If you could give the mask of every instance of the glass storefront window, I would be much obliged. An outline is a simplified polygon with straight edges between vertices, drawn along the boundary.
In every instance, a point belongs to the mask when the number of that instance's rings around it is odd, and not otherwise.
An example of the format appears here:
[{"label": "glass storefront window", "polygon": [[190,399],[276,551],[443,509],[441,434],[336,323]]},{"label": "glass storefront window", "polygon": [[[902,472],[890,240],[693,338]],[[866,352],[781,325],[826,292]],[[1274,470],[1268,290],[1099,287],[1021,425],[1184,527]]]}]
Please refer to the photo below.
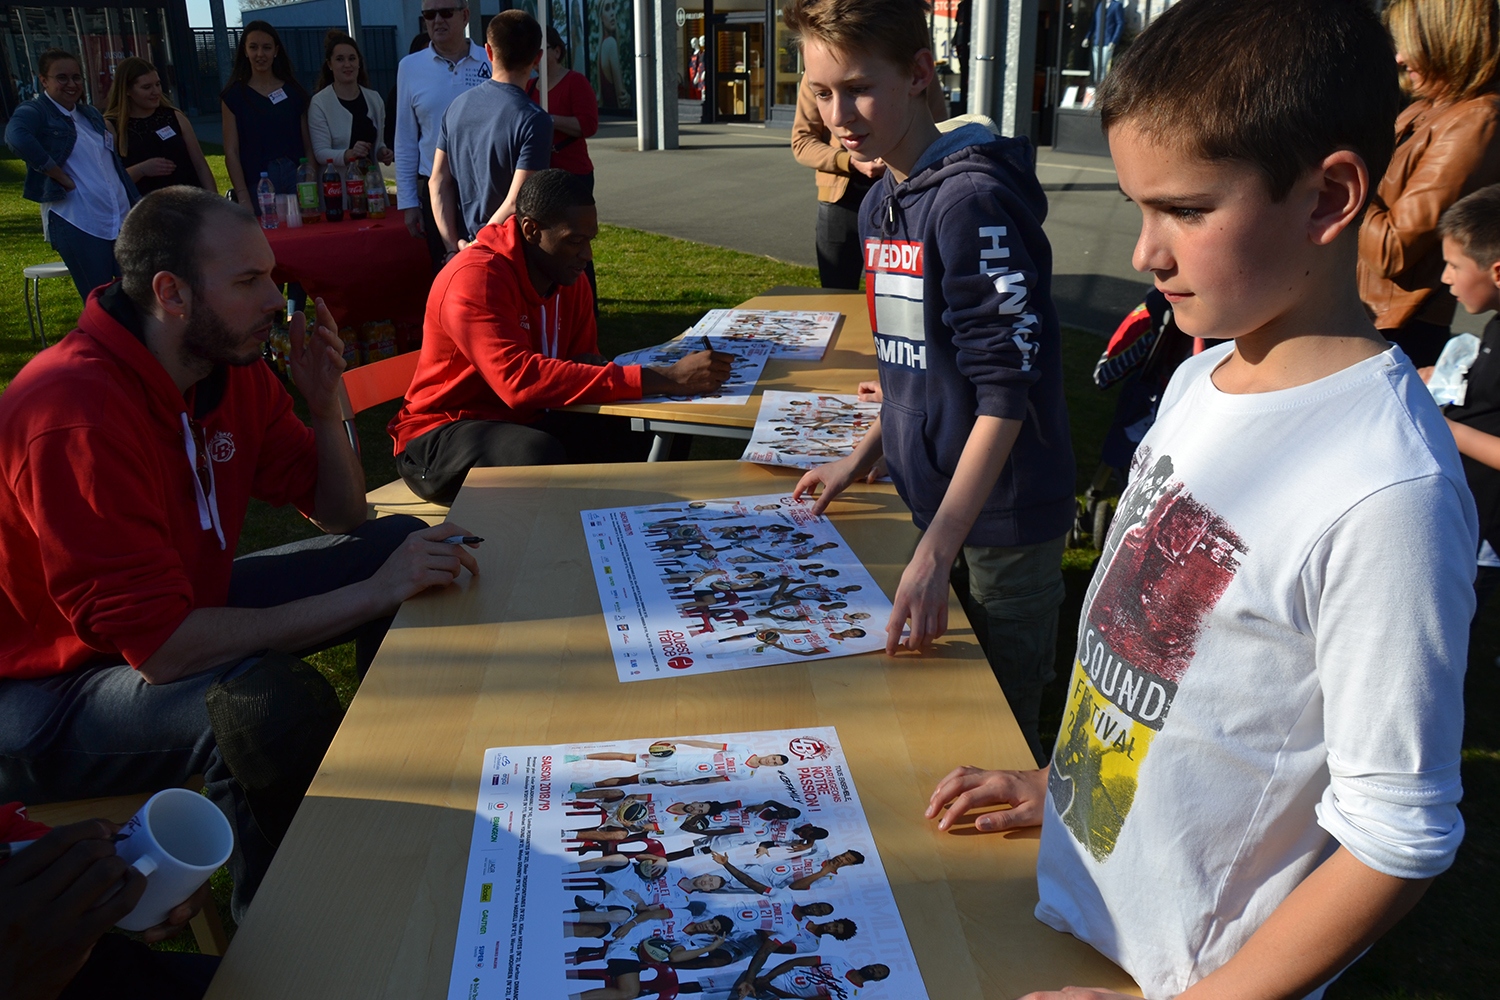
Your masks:
[{"label": "glass storefront window", "polygon": [[782,18],[782,10],[778,7],[775,11],[774,33],[775,49],[774,105],[795,106],[801,78],[804,72],[803,54],[801,47],[786,28]]},{"label": "glass storefront window", "polygon": [[0,44],[15,100],[31,99],[41,92],[37,68],[41,54],[49,48],[60,48],[79,55],[83,63],[86,101],[102,109],[118,64],[129,56],[147,58],[158,69],[166,95],[176,103],[181,103],[162,8],[33,7],[12,6],[0,8]]}]

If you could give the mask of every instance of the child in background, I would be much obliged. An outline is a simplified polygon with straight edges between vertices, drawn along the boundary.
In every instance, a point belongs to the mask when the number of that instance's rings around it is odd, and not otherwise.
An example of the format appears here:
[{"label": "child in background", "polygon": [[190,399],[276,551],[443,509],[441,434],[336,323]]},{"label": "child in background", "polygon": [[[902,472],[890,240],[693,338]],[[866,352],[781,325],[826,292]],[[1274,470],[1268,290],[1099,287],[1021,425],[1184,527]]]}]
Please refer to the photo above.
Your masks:
[{"label": "child in background", "polygon": [[807,69],[803,82],[832,138],[857,164],[881,160],[887,169],[863,201],[859,224],[883,401],[881,415],[849,457],[808,471],[793,491],[794,497],[822,486],[815,513],[884,457],[889,473],[923,535],[898,587],[887,631],[887,651],[925,648],[946,631],[951,580],[1033,755],[1043,760],[1038,724],[1042,689],[1053,675],[1058,612],[1065,590],[1060,566],[1065,540],[1075,515],[1075,471],[1062,386],[1059,326],[1050,293],[1052,251],[1041,227],[1047,209],[1029,140],[997,137],[979,123],[940,133],[927,95],[935,75],[925,0],[792,0],[782,13],[788,29],[801,36]]},{"label": "child in background", "polygon": [[[1147,998],[1312,998],[1408,911],[1453,859],[1465,830],[1459,811],[1463,689],[1478,524],[1458,454],[1437,407],[1409,360],[1375,330],[1356,292],[1357,229],[1371,192],[1392,154],[1399,98],[1390,39],[1364,0],[1180,0],[1145,29],[1104,81],[1098,104],[1122,190],[1143,212],[1134,266],[1151,272],[1185,335],[1232,340],[1186,361],[1175,374],[1134,460],[1131,478],[1084,604],[1063,721],[1049,769],[1016,773],[959,768],[940,783],[928,808],[947,830],[973,807],[1010,804],[976,819],[981,830],[1040,825],[1038,918],[1091,944],[1134,976]],[[1077,991],[1068,1000],[1092,1000],[1104,991]]]},{"label": "child in background", "polygon": [[[1492,318],[1483,331],[1478,357],[1468,371],[1465,403],[1447,408],[1445,412],[1463,459],[1464,471],[1478,509],[1481,540],[1476,580],[1477,610],[1481,610],[1500,583],[1500,449],[1500,343],[1500,319]],[[1439,226],[1446,266],[1442,278],[1459,302],[1471,315],[1500,309],[1500,185],[1490,185],[1458,201],[1443,214]]]}]

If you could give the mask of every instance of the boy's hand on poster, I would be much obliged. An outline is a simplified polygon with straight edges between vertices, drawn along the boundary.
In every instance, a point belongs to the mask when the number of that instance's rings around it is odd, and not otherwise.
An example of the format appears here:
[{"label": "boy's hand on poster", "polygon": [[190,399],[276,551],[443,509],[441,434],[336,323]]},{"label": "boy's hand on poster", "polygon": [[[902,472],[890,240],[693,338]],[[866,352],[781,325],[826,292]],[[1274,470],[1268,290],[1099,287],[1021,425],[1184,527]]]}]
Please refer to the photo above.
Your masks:
[{"label": "boy's hand on poster", "polygon": [[883,403],[883,393],[879,381],[862,381],[858,384],[857,393],[857,399],[861,402],[868,402]]},{"label": "boy's hand on poster", "polygon": [[[931,536],[926,534],[903,573],[893,603],[893,611],[886,627],[887,638],[886,651],[892,656],[901,648],[923,652],[946,631],[948,621],[949,579],[953,559],[941,559],[930,544]],[[910,631],[906,638],[902,638],[903,628],[910,620]]]},{"label": "boy's hand on poster", "polygon": [[948,831],[971,810],[1003,805],[1009,805],[1009,810],[988,812],[975,818],[975,829],[982,832],[997,832],[1041,825],[1043,806],[1047,791],[1048,768],[1022,771],[987,770],[963,765],[945,776],[932,794],[925,815],[929,820],[940,815],[939,830]]},{"label": "boy's hand on poster", "polygon": [[887,474],[887,464],[884,455],[876,461],[864,478],[865,483],[873,484],[884,478]]},{"label": "boy's hand on poster", "polygon": [[832,500],[847,488],[859,474],[852,455],[839,460],[810,469],[799,480],[791,495],[794,500],[801,499],[804,494],[810,494],[819,486],[823,487],[811,510],[814,515],[822,514]]}]

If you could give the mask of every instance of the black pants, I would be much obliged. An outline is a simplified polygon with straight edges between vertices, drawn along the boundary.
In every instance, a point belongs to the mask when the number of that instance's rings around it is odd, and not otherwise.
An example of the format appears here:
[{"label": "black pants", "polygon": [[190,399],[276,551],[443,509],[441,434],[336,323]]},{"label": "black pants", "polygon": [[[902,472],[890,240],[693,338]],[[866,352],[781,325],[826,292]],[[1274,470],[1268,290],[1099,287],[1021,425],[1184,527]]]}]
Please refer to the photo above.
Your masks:
[{"label": "black pants", "polygon": [[819,201],[816,234],[816,249],[821,285],[825,288],[858,290],[863,268],[863,256],[858,229],[859,208],[871,185],[851,179],[845,194],[835,203]]},{"label": "black pants", "polygon": [[425,240],[431,257],[434,275],[441,269],[447,257],[447,249],[443,242],[439,232],[432,205],[429,183],[431,178],[418,175],[418,199],[422,214]]},{"label": "black pants", "polygon": [[59,1000],[95,1000],[104,996],[114,1000],[198,1000],[204,995],[220,961],[217,957],[156,951],[142,943],[117,933],[106,933],[97,943],[85,964],[59,996]]},{"label": "black pants", "polygon": [[1417,368],[1435,365],[1442,350],[1453,334],[1449,327],[1413,319],[1397,329],[1379,331],[1389,340],[1397,344]]},{"label": "black pants", "polygon": [[430,502],[451,505],[471,468],[637,461],[645,459],[651,447],[651,436],[629,430],[629,418],[549,411],[533,424],[472,420],[455,421],[413,439],[397,459],[397,470],[414,492]]}]

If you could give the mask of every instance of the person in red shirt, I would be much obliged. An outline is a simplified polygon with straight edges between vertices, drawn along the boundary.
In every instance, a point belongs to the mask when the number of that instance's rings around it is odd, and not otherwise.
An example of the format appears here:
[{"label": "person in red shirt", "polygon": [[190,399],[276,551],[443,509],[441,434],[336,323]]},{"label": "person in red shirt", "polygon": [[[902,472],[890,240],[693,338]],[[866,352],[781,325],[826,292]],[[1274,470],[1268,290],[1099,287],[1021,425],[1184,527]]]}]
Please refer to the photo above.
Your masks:
[{"label": "person in red shirt", "polygon": [[427,304],[419,363],[403,405],[389,424],[399,473],[416,494],[432,502],[451,504],[470,468],[624,460],[645,455],[643,435],[631,435],[624,419],[554,411],[555,406],[640,399],[644,395],[696,395],[714,391],[729,377],[731,354],[707,350],[694,352],[667,368],[616,365],[599,355],[592,292],[582,277],[599,227],[593,197],[568,172],[550,168],[529,176],[518,193],[516,214],[501,224],[482,227],[473,243],[450,260],[434,282]]},{"label": "person in red shirt", "polygon": [[[275,257],[250,211],[195,188],[175,187],[152,193],[127,215],[115,250],[124,278],[91,293],[76,330],[27,364],[0,398],[0,798],[36,803],[158,790],[197,775],[236,829],[234,912],[241,916],[337,724],[338,702],[318,674],[292,657],[355,638],[364,666],[403,599],[477,567],[471,554],[441,539],[468,533],[450,524],[431,529],[412,518],[365,522],[364,473],[343,431],[337,394],[343,363],[336,323],[320,302],[317,332],[305,336],[301,316],[293,320],[291,374],[307,405],[312,428],[294,416],[291,397],[259,356],[284,299],[271,277]],[[276,505],[293,504],[327,535],[235,559],[251,497]],[[237,693],[259,688],[277,709],[259,719],[234,718]],[[206,699],[216,694],[235,730],[228,745],[216,731]],[[319,740],[304,726],[275,726],[305,716],[322,720]]]},{"label": "person in red shirt", "polygon": [[169,913],[166,922],[142,933],[141,940],[106,932],[135,908],[147,886],[146,878],[119,858],[111,838],[120,827],[101,818],[54,829],[30,820],[20,802],[0,805],[0,844],[27,842],[9,861],[0,860],[0,995],[10,1000],[76,1000],[106,996],[114,1000],[195,1000],[204,994],[220,960],[212,956],[155,951],[146,946],[178,934],[202,907],[212,905],[206,885]]},{"label": "person in red shirt", "polygon": [[[592,196],[594,188],[594,167],[588,154],[586,139],[597,132],[599,124],[598,103],[592,87],[584,75],[566,66],[567,47],[555,27],[548,26],[547,66],[548,98],[546,109],[552,117],[554,129],[550,166],[564,170],[578,177]],[[527,86],[527,95],[540,106],[539,78],[533,78]]]}]

